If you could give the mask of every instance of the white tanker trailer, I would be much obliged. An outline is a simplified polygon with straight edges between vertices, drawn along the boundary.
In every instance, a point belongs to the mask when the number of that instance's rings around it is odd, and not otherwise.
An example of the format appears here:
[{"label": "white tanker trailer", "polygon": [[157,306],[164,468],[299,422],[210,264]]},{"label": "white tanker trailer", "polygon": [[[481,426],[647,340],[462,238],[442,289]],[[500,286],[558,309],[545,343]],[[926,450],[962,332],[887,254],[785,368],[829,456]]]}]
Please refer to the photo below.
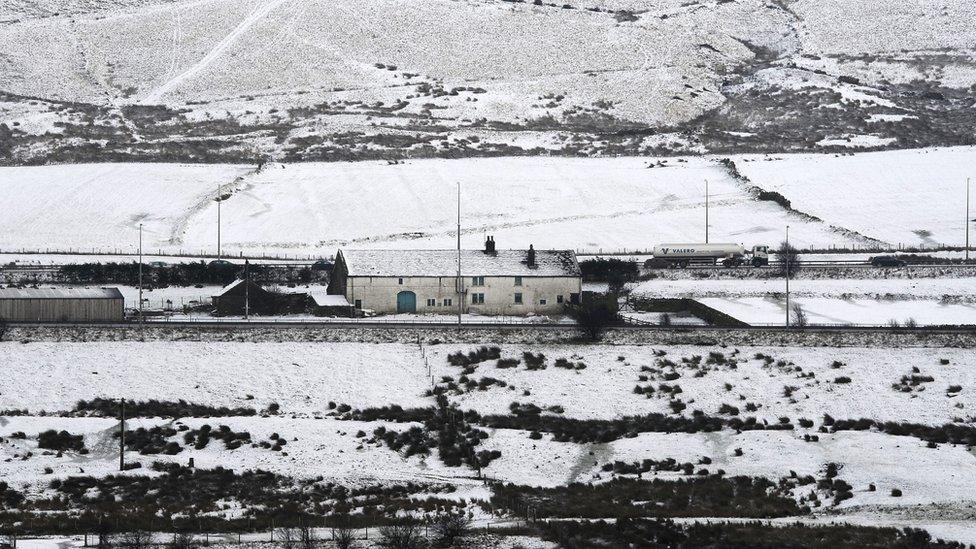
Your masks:
[{"label": "white tanker trailer", "polygon": [[748,263],[754,266],[763,266],[768,265],[769,246],[758,245],[747,251],[742,245],[730,243],[705,244],[701,243],[682,243],[678,244],[661,244],[653,248],[654,259],[663,261],[671,267],[685,267],[692,264],[699,264],[714,265],[719,262],[726,267],[736,267]]}]

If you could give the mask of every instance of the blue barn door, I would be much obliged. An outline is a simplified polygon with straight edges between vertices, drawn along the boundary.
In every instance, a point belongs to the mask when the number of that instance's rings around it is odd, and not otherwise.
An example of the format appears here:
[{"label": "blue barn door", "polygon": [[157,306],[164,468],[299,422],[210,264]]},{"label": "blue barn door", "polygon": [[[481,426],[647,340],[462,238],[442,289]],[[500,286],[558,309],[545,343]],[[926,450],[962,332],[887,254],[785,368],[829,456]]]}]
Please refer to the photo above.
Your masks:
[{"label": "blue barn door", "polygon": [[397,294],[397,313],[416,313],[416,293],[409,291],[402,291]]}]

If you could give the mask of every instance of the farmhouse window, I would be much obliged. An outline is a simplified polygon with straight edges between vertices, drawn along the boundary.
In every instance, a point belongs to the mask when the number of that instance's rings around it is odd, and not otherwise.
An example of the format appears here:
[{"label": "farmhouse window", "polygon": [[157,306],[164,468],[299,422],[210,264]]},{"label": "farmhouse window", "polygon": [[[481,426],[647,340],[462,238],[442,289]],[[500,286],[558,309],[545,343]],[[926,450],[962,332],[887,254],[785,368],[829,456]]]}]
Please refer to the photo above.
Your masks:
[{"label": "farmhouse window", "polygon": [[482,276],[474,276],[476,277],[472,277],[472,285],[475,286],[484,286],[485,284],[484,277]]},{"label": "farmhouse window", "polygon": [[515,293],[514,296],[514,303],[517,304],[522,304],[523,302],[523,294],[521,293]]},{"label": "farmhouse window", "polygon": [[436,299],[427,299],[427,305],[428,307],[432,307],[436,306]]},{"label": "farmhouse window", "polygon": [[484,304],[484,300],[485,294],[483,293],[472,293],[472,304]]},{"label": "farmhouse window", "polygon": [[563,295],[559,294],[561,295],[557,295],[556,300],[559,304],[563,303]]},{"label": "farmhouse window", "polygon": [[514,279],[514,285],[517,286],[522,286],[522,277],[520,276],[516,276]]},{"label": "farmhouse window", "polygon": [[452,299],[444,299],[443,302],[443,306],[447,307],[452,306]]},{"label": "farmhouse window", "polygon": [[357,309],[362,309],[362,300],[360,299],[356,299],[354,302],[354,307]]},{"label": "farmhouse window", "polygon": [[545,299],[540,299],[539,303],[541,304],[539,305],[545,305],[547,304],[547,300]]}]

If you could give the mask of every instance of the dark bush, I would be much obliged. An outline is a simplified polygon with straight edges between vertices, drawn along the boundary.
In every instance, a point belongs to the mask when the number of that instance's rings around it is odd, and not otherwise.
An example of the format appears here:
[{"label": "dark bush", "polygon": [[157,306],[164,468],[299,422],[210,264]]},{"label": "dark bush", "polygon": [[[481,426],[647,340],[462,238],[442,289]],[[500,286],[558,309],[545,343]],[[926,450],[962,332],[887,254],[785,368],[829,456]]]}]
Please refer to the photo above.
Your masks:
[{"label": "dark bush", "polygon": [[80,452],[85,450],[83,435],[73,435],[65,431],[48,430],[38,434],[38,447],[56,451],[76,451]]}]

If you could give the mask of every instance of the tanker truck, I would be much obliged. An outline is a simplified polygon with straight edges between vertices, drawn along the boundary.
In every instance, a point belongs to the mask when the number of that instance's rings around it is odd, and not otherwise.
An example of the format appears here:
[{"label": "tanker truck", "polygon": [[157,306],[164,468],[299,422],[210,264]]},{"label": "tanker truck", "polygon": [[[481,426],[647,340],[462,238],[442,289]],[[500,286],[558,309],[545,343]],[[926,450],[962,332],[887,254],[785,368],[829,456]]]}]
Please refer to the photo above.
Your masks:
[{"label": "tanker truck", "polygon": [[719,262],[726,267],[737,267],[748,263],[756,267],[768,265],[768,258],[769,250],[768,246],[758,245],[747,251],[742,245],[731,243],[681,243],[679,244],[661,244],[653,248],[654,259],[663,261],[668,267],[686,267],[690,265],[703,265],[714,266]]}]

